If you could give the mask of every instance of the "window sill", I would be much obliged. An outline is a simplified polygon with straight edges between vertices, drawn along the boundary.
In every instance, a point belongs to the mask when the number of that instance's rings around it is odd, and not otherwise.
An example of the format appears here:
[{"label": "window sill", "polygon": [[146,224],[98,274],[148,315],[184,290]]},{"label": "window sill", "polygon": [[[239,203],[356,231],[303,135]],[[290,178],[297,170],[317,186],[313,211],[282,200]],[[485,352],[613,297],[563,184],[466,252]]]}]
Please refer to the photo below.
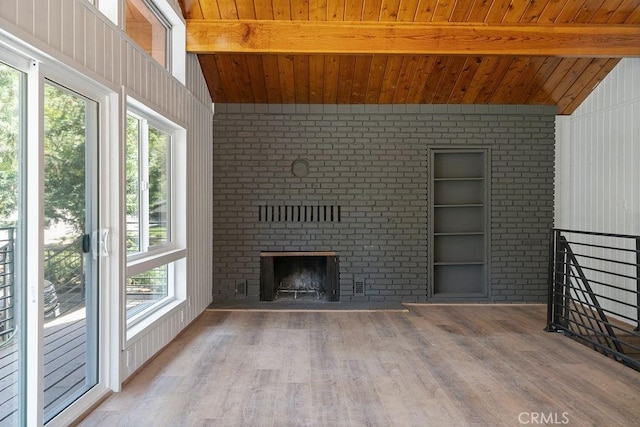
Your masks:
[{"label": "window sill", "polygon": [[169,298],[163,305],[156,307],[149,313],[144,313],[138,318],[128,322],[126,334],[126,346],[129,346],[131,342],[136,341],[140,335],[144,334],[147,330],[166,318],[174,314],[178,309],[183,307],[185,301],[173,298]]}]

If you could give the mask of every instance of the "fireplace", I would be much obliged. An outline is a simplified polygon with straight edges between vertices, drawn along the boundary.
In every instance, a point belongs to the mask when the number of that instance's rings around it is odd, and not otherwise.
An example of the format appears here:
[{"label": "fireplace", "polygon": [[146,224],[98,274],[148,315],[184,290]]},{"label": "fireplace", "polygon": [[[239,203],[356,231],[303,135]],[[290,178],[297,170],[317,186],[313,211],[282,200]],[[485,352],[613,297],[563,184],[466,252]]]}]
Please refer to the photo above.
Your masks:
[{"label": "fireplace", "polygon": [[335,252],[262,252],[260,256],[261,262],[260,301],[289,300],[320,301],[339,301],[339,276],[338,259]]}]

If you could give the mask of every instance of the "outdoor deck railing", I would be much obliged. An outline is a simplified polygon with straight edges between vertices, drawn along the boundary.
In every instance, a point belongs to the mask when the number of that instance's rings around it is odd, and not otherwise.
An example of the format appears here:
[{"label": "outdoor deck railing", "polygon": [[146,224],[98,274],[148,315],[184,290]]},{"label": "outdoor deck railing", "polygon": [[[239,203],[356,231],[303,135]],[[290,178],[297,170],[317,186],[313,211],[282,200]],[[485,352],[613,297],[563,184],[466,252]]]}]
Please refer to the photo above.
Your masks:
[{"label": "outdoor deck railing", "polygon": [[70,311],[75,309],[84,305],[85,291],[85,255],[82,249],[83,236],[80,236],[71,242],[63,245],[57,245],[45,248],[44,260],[45,278],[53,283],[55,287],[58,299],[61,305],[61,312]]},{"label": "outdoor deck railing", "polygon": [[15,305],[13,281],[14,251],[14,228],[0,228],[0,346],[11,339],[16,329],[14,303]]},{"label": "outdoor deck railing", "polygon": [[546,331],[561,332],[635,369],[640,371],[640,236],[600,233],[554,229],[551,236],[549,254],[548,306]]}]

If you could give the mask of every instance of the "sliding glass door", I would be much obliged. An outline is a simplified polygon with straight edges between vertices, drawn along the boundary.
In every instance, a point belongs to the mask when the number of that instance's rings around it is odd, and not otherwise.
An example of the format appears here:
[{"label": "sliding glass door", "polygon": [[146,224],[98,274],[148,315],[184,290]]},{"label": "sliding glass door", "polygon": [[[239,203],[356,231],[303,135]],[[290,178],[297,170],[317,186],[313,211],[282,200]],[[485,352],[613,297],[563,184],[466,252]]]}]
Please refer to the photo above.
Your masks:
[{"label": "sliding glass door", "polygon": [[44,421],[48,421],[98,383],[97,309],[98,279],[96,242],[98,225],[97,220],[97,191],[98,103],[53,82],[46,82],[44,89],[44,251],[42,255],[44,264],[44,281],[42,285],[44,296],[44,367]]},{"label": "sliding glass door", "polygon": [[25,340],[24,279],[23,270],[24,224],[22,220],[24,196],[23,185],[24,164],[22,160],[25,141],[24,125],[26,104],[25,94],[26,74],[0,61],[0,425],[22,425],[25,405]]}]

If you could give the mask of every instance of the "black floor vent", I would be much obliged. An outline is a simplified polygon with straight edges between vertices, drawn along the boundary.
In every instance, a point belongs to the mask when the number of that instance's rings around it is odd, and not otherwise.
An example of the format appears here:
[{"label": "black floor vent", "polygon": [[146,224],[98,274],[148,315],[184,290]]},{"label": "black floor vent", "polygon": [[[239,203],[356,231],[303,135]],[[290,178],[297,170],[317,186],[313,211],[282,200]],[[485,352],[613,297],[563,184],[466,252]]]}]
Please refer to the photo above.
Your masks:
[{"label": "black floor vent", "polygon": [[341,222],[341,206],[335,205],[262,205],[259,209],[259,222]]},{"label": "black floor vent", "polygon": [[364,278],[357,278],[359,279],[354,279],[353,288],[354,297],[355,296],[365,296],[365,282]]}]

